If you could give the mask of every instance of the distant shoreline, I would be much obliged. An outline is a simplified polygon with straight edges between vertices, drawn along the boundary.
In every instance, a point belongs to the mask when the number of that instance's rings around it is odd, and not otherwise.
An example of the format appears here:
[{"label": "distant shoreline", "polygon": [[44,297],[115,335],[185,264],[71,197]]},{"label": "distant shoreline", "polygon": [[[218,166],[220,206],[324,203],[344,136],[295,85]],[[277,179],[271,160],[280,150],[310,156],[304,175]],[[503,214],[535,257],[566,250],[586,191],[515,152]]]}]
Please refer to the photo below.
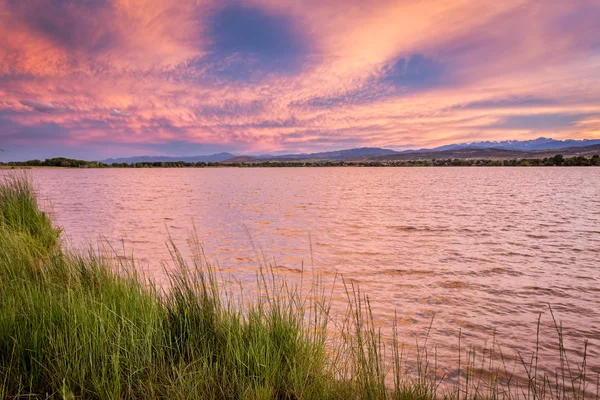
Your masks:
[{"label": "distant shoreline", "polygon": [[107,164],[96,161],[79,160],[64,158],[54,158],[43,161],[35,160],[20,162],[0,162],[0,169],[63,168],[91,168],[95,169],[102,168],[279,168],[286,167],[291,168],[348,167],[447,167],[451,166],[468,167],[511,167],[518,166],[525,167],[536,166],[540,167],[553,166],[600,166],[600,155],[594,155],[590,157],[581,156],[565,157],[561,153],[551,157],[537,158],[522,158],[500,159],[489,158],[467,159],[453,158],[392,161],[354,161],[350,160],[330,161],[289,161],[233,162],[224,161],[218,162],[154,162],[120,163]]}]

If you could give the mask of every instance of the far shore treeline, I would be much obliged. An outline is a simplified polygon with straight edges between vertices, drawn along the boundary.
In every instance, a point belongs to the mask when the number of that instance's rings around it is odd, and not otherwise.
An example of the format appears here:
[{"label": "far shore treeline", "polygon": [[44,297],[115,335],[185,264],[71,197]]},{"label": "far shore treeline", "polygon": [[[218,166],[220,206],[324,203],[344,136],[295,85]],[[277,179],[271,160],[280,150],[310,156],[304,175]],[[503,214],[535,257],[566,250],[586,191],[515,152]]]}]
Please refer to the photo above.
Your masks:
[{"label": "far shore treeline", "polygon": [[0,167],[51,167],[74,168],[199,168],[222,167],[417,167],[440,166],[600,166],[600,154],[589,157],[580,156],[568,157],[558,154],[552,157],[536,158],[492,159],[460,159],[454,158],[394,161],[356,161],[352,160],[332,161],[278,161],[242,162],[187,162],[183,161],[120,163],[109,164],[97,161],[78,160],[60,157],[47,159],[43,161],[39,160],[8,162],[0,162]]}]

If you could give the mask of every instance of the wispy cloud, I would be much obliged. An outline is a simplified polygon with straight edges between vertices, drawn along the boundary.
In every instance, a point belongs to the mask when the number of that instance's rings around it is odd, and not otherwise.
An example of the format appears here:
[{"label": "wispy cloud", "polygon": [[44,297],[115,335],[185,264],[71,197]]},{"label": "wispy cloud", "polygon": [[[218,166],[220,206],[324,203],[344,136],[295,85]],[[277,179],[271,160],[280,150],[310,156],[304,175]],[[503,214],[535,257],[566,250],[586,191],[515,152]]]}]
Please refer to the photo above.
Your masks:
[{"label": "wispy cloud", "polygon": [[60,112],[62,109],[56,106],[51,103],[46,103],[37,101],[27,100],[18,100],[22,105],[28,107],[33,110],[45,113],[53,113]]},{"label": "wispy cloud", "polygon": [[553,105],[558,104],[555,100],[547,98],[525,97],[506,97],[502,98],[498,98],[474,101],[467,104],[457,106],[457,108],[480,110],[506,108],[525,108]]}]

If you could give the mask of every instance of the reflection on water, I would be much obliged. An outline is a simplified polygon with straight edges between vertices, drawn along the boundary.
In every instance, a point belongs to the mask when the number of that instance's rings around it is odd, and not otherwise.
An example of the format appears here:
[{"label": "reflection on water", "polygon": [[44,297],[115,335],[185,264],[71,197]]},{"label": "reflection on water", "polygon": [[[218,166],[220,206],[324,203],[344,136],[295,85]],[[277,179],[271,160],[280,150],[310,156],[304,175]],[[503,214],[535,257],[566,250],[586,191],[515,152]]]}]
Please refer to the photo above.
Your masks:
[{"label": "reflection on water", "polygon": [[[312,265],[325,277],[340,273],[360,284],[362,290],[369,294],[375,313],[384,326],[389,326],[396,310],[403,338],[410,342],[425,331],[435,313],[431,337],[438,345],[439,356],[454,354],[459,328],[466,341],[489,341],[495,330],[498,342],[512,349],[529,350],[535,339],[537,316],[551,305],[564,324],[568,348],[581,349],[585,338],[589,339],[588,355],[597,372],[600,355],[600,269],[600,170],[589,168],[386,168],[225,169],[34,170],[30,172],[47,206],[53,210],[56,223],[63,227],[71,245],[80,248],[101,238],[109,241],[119,252],[134,253],[158,279],[163,275],[161,260],[169,259],[165,243],[168,234],[183,245],[194,225],[208,257],[242,280],[252,277],[258,267],[257,256],[261,251],[280,272],[292,276]],[[556,336],[548,314],[542,320],[542,354],[557,356],[547,339]]]}]

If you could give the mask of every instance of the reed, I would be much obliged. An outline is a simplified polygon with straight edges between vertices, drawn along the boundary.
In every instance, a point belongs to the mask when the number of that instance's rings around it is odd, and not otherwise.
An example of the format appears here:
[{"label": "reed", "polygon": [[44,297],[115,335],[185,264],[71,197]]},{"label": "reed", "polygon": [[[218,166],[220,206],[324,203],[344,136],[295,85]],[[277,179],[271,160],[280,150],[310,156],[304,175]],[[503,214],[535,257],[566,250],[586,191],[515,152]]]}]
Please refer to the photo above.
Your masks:
[{"label": "reed", "polygon": [[586,352],[580,362],[572,363],[563,341],[560,323],[556,322],[561,364],[555,375],[540,373],[537,346],[530,355],[515,358],[526,371],[525,379],[512,377],[496,344],[479,356],[474,349],[459,349],[460,360],[455,379],[451,385],[441,386],[447,378],[438,367],[434,348],[427,340],[411,354],[399,341],[397,325],[389,335],[378,330],[368,297],[357,287],[341,278],[346,295],[346,311],[338,315],[332,312],[330,292],[316,275],[308,282],[291,283],[276,274],[267,264],[262,267],[252,288],[223,285],[221,272],[207,261],[198,245],[191,261],[184,258],[172,241],[169,246],[172,256],[167,289],[160,289],[138,271],[134,260],[119,260],[94,250],[81,255],[61,249],[58,230],[38,207],[34,189],[25,176],[12,176],[0,184],[0,398],[112,398],[135,399],[145,398],[260,399],[465,399],[482,398],[583,399],[593,393]]}]

